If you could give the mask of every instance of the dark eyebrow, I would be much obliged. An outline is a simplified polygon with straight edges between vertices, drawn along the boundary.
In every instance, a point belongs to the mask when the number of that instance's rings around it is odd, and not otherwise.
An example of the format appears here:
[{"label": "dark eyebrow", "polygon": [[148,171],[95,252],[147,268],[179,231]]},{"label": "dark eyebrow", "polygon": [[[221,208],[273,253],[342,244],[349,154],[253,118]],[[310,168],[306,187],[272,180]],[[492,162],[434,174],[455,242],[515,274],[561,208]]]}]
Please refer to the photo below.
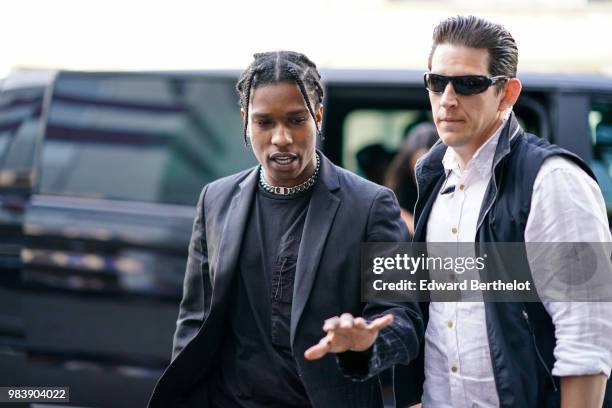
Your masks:
[{"label": "dark eyebrow", "polygon": [[[309,115],[309,111],[306,109],[301,109],[292,111],[286,113],[286,116],[294,116],[305,115]],[[267,113],[260,113],[254,112],[253,114],[252,112],[252,117],[257,119],[268,118],[273,116]]]},{"label": "dark eyebrow", "polygon": [[252,117],[257,118],[267,118],[272,116],[266,113],[252,113]]},{"label": "dark eyebrow", "polygon": [[287,113],[287,116],[295,116],[300,115],[309,114],[309,111],[306,109],[302,109],[293,111]]}]

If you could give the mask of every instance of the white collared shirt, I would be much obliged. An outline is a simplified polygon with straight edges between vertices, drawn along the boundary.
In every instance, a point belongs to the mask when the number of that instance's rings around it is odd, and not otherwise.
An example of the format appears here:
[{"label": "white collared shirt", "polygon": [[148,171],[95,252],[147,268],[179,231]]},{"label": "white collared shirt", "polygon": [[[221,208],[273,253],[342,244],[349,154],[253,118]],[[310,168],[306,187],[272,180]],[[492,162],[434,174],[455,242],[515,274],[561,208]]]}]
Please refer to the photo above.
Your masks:
[{"label": "white collared shirt", "polygon": [[[423,407],[499,407],[499,400],[495,385],[486,329],[484,302],[431,302],[429,309],[429,320],[425,337],[425,377]],[[598,185],[575,164],[564,158],[552,156],[543,163],[534,182],[531,207],[525,230],[525,242],[611,242],[605,204]],[[453,148],[448,147],[442,163],[448,176],[445,186],[455,186],[454,192],[437,195],[427,225],[427,242],[474,242],[481,205],[491,176],[494,155],[504,123],[500,127],[477,151],[462,171]],[[612,303],[545,302],[544,306],[553,319],[557,341],[554,351],[555,360],[553,375],[561,376],[603,373],[609,377],[612,360]]]}]

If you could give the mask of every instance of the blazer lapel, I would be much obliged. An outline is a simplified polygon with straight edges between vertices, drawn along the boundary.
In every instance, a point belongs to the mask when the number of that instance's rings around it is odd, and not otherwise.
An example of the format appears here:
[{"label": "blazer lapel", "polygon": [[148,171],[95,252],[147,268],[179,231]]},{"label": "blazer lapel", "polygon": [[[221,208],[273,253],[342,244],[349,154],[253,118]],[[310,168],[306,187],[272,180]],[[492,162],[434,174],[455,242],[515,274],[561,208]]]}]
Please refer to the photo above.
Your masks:
[{"label": "blazer lapel", "polygon": [[232,199],[226,218],[222,234],[220,247],[218,252],[217,271],[214,276],[214,286],[212,303],[217,303],[228,299],[224,289],[229,289],[236,266],[252,202],[257,185],[258,171],[256,167],[239,185],[239,191]]},{"label": "blazer lapel", "polygon": [[290,339],[292,346],[294,341],[297,327],[311,292],[327,237],[340,203],[340,199],[331,192],[339,187],[338,177],[332,164],[319,152],[321,159],[320,181],[315,185],[310,202],[300,245],[296,269],[291,316]]}]

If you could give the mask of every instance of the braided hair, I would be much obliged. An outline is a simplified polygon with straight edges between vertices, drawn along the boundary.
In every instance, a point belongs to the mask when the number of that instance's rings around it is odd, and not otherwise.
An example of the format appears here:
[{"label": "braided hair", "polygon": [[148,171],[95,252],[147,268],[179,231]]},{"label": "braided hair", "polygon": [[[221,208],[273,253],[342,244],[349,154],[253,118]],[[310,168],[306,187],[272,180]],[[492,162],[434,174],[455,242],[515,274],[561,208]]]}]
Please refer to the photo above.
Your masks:
[{"label": "braided hair", "polygon": [[[279,51],[275,52],[254,53],[254,60],[242,73],[236,86],[239,97],[239,103],[245,114],[243,133],[244,143],[248,145],[247,131],[248,127],[249,104],[252,90],[261,85],[275,84],[286,81],[293,82],[298,86],[310,114],[316,123],[315,109],[323,102],[323,88],[320,82],[321,77],[315,64],[303,54],[290,51]],[[321,130],[317,127],[317,135],[321,137]]]}]

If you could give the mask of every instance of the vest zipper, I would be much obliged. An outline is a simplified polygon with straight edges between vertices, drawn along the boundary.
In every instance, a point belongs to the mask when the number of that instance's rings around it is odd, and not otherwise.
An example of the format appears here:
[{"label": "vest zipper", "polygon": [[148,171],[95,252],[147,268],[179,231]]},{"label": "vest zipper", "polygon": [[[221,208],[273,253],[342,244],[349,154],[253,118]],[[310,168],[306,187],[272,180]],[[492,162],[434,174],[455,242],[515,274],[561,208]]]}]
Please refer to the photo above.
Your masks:
[{"label": "vest zipper", "polygon": [[493,185],[495,188],[495,193],[493,198],[486,210],[482,215],[482,216],[478,221],[477,227],[476,230],[477,234],[485,218],[491,209],[495,202],[496,202],[499,190],[497,184],[495,172],[495,170],[499,161],[493,166],[492,173],[492,177]]},{"label": "vest zipper", "polygon": [[[496,169],[499,164],[506,156],[506,155],[498,158],[498,160],[493,164],[492,169],[492,176],[493,184],[495,188],[495,194],[491,202],[484,213],[483,212],[482,218],[478,220],[476,231],[478,232],[484,220],[484,219],[491,209],[493,205],[496,201],[499,191],[496,179]],[[511,142],[520,129],[520,124],[514,131],[509,140]]]},{"label": "vest zipper", "polygon": [[528,313],[524,310],[522,310],[522,314],[526,322],[529,331],[531,335],[538,359],[545,369],[552,383],[555,392],[559,391],[558,390],[552,374],[545,362],[543,357],[540,352],[536,342],[535,334],[533,330],[528,317]]}]

